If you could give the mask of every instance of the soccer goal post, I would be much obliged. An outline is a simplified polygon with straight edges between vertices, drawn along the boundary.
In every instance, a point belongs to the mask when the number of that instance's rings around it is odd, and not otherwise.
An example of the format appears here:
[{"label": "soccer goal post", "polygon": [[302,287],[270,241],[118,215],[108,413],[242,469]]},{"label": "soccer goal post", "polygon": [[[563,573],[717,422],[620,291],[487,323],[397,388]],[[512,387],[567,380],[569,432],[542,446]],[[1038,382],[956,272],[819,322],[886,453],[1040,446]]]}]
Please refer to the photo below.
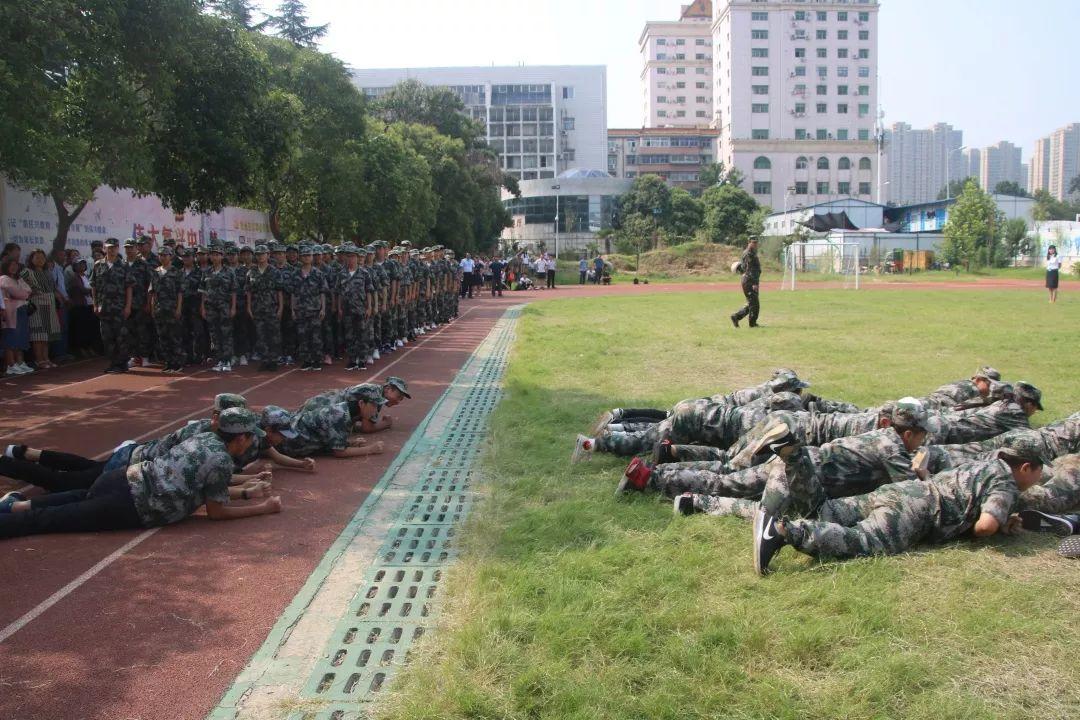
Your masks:
[{"label": "soccer goal post", "polygon": [[831,280],[842,283],[843,289],[859,289],[861,270],[859,243],[837,242],[821,239],[795,242],[785,248],[783,256],[784,273],[782,289],[795,290],[799,281],[818,280]]}]

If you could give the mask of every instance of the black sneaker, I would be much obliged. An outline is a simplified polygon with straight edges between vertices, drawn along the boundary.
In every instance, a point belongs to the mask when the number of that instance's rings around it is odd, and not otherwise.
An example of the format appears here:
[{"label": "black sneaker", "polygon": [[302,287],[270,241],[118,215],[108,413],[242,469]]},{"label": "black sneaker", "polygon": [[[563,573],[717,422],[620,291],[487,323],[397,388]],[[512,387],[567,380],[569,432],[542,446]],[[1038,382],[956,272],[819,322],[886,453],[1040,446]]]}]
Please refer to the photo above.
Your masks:
[{"label": "black sneaker", "polygon": [[346,371],[355,371],[359,370],[359,366],[356,361],[351,361],[345,368]]},{"label": "black sneaker", "polygon": [[786,540],[781,536],[776,527],[776,519],[763,508],[759,506],[755,512],[753,526],[753,554],[754,568],[757,574],[764,576],[769,573],[769,564],[777,552],[786,544]]},{"label": "black sneaker", "polygon": [[117,372],[116,366],[114,365],[110,365],[105,368],[102,372],[105,374],[112,374],[116,372]]},{"label": "black sneaker", "polygon": [[1059,555],[1068,558],[1080,558],[1080,536],[1075,536],[1066,538],[1061,541],[1058,550]]},{"label": "black sneaker", "polygon": [[310,369],[313,371],[319,371],[323,370],[323,364],[320,362],[314,362],[316,363],[312,363]]},{"label": "black sneaker", "polygon": [[300,368],[301,371],[308,371],[312,369],[312,363],[308,362],[304,362]]},{"label": "black sneaker", "polygon": [[1019,513],[1023,529],[1030,531],[1051,533],[1061,536],[1076,534],[1080,528],[1080,517],[1073,515],[1059,515],[1046,513],[1035,510],[1024,510]]},{"label": "black sneaker", "polygon": [[124,363],[120,363],[115,366],[113,372],[116,373],[127,373],[129,370],[128,366]]},{"label": "black sneaker", "polygon": [[736,315],[732,315],[730,316],[729,316],[731,321],[735,328],[739,328],[739,319]]},{"label": "black sneaker", "polygon": [[653,458],[653,465],[677,462],[672,452],[672,442],[668,439],[664,439],[654,445]]},{"label": "black sneaker", "polygon": [[678,515],[687,516],[701,512],[696,507],[694,501],[694,497],[692,493],[683,493],[675,498],[673,504],[674,514]]}]

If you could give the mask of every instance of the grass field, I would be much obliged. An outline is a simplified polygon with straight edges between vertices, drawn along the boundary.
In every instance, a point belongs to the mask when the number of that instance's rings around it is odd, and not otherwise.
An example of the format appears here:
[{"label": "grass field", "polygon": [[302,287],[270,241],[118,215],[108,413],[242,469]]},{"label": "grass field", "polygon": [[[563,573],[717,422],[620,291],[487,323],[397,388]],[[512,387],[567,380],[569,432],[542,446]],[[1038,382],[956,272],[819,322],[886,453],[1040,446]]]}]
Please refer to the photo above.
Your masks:
[{"label": "grass field", "polygon": [[1011,379],[1028,379],[1043,388],[1046,410],[1034,419],[1043,424],[1080,408],[1076,350],[1080,345],[1080,302],[1067,295],[1052,309],[1039,291],[816,291],[766,294],[762,329],[734,331],[725,316],[740,303],[735,291],[539,302],[526,308],[486,458],[487,497],[463,532],[464,555],[454,570],[440,630],[417,654],[380,709],[380,716],[398,718],[1072,718],[1080,704],[1080,564],[1055,555],[1056,539],[1035,535],[958,543],[887,558],[820,564],[786,549],[773,561],[774,575],[761,579],[752,572],[749,523],[733,518],[673,518],[669,501],[651,494],[615,499],[612,493],[625,461],[609,457],[570,467],[571,441],[604,408],[621,405],[668,407],[677,400],[757,383],[778,366],[794,366],[821,395],[867,404],[922,393],[990,362]]}]

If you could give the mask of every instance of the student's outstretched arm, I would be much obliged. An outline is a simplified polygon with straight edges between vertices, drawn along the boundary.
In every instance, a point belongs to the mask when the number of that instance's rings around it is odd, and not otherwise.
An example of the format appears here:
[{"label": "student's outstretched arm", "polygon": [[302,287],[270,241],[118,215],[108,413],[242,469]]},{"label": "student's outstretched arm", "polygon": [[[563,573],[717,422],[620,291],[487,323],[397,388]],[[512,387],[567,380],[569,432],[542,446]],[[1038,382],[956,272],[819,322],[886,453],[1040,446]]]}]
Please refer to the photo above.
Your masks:
[{"label": "student's outstretched arm", "polygon": [[213,520],[229,520],[281,512],[282,507],[280,497],[273,496],[258,503],[247,505],[227,505],[212,501],[206,502],[207,516]]}]

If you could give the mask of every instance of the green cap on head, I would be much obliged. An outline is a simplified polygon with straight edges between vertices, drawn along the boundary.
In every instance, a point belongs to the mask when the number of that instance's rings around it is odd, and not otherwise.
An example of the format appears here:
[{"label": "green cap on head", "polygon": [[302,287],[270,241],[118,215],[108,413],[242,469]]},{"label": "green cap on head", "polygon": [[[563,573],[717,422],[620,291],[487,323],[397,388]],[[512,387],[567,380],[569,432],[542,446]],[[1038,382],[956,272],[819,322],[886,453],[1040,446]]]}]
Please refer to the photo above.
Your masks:
[{"label": "green cap on head", "polygon": [[246,400],[242,395],[231,393],[222,393],[215,396],[214,405],[214,409],[220,412],[232,408],[247,408]]},{"label": "green cap on head", "polygon": [[137,247],[139,243],[138,239],[132,238],[126,238],[123,244],[125,248],[130,247]]},{"label": "green cap on head", "polygon": [[397,376],[389,376],[386,380],[384,384],[393,387],[405,397],[411,399],[411,396],[408,391],[406,382],[404,379]]},{"label": "green cap on head", "polygon": [[936,418],[930,416],[922,402],[915,397],[906,397],[896,401],[892,414],[892,421],[894,425],[899,425],[903,427],[921,429],[931,433],[940,431],[940,424]]},{"label": "green cap on head", "polygon": [[1044,410],[1041,400],[1042,395],[1041,390],[1032,384],[1025,381],[1018,381],[1013,386],[1013,397],[1018,403],[1026,401],[1031,402],[1040,410]]},{"label": "green cap on head", "polygon": [[998,454],[1023,462],[1028,462],[1036,464],[1048,464],[1053,460],[1053,456],[1048,450],[1037,432],[1009,433]]},{"label": "green cap on head", "polygon": [[231,407],[220,414],[218,421],[218,427],[223,432],[234,434],[250,433],[260,437],[266,436],[258,423],[259,419],[254,412],[246,408],[238,407]]},{"label": "green cap on head", "polygon": [[388,243],[383,240],[377,240],[370,244],[375,248],[384,248],[388,247]]},{"label": "green cap on head", "polygon": [[164,256],[169,256],[173,255],[173,251],[172,247],[166,245],[160,249],[158,254]]},{"label": "green cap on head", "polygon": [[993,381],[1001,381],[1001,373],[991,366],[982,366],[973,374],[973,379],[983,379]]},{"label": "green cap on head", "polygon": [[264,255],[269,253],[269,249],[266,245],[262,244],[257,244],[254,249],[254,255]]},{"label": "green cap on head", "polygon": [[345,391],[346,397],[350,400],[371,403],[378,405],[384,405],[386,401],[382,393],[382,387],[378,385],[369,383],[363,383],[349,387]]},{"label": "green cap on head", "polygon": [[779,392],[792,392],[799,389],[808,388],[810,384],[801,380],[792,372],[788,372],[775,376],[769,383],[769,387],[774,393]]},{"label": "green cap on head", "polygon": [[260,420],[261,426],[266,430],[273,430],[278,432],[285,437],[289,439],[293,439],[297,436],[297,432],[291,427],[294,420],[294,415],[284,408],[274,405],[269,405],[264,408]]}]

